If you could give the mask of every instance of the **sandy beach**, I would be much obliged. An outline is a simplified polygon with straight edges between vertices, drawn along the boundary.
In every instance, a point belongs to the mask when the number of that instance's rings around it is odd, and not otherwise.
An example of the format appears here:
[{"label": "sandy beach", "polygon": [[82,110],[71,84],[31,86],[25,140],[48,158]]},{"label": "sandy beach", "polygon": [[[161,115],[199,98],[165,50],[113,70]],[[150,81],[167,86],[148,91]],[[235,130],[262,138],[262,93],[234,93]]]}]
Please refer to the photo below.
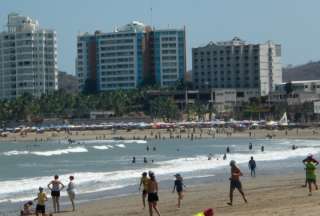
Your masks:
[{"label": "sandy beach", "polygon": [[[178,210],[175,206],[176,202],[176,194],[172,194],[168,188],[161,188],[159,194],[160,197],[159,206],[162,216],[191,216],[205,208],[214,207],[216,215],[227,216],[247,216],[251,215],[258,216],[314,216],[319,215],[320,207],[320,191],[313,192],[313,196],[309,196],[306,188],[301,187],[304,181],[302,171],[300,177],[294,174],[283,176],[280,174],[276,176],[259,176],[255,178],[244,177],[242,181],[249,203],[244,204],[238,192],[235,192],[233,207],[227,205],[229,188],[228,181],[215,183],[188,188],[184,198],[182,208]],[[110,215],[125,216],[129,215],[134,216],[148,216],[147,208],[143,211],[140,200],[140,196],[136,195],[130,196],[98,201],[78,206],[78,210],[74,212],[60,213],[61,216],[108,216]]]},{"label": "sandy beach", "polygon": [[191,129],[187,129],[180,133],[179,128],[172,132],[171,132],[166,129],[159,129],[129,130],[118,130],[114,131],[110,130],[91,130],[73,131],[66,133],[65,131],[55,132],[48,132],[40,133],[30,132],[25,135],[21,135],[20,133],[9,133],[7,137],[0,137],[0,141],[39,141],[62,140],[66,140],[70,139],[74,140],[111,139],[117,138],[130,139],[160,139],[169,139],[171,135],[173,139],[177,139],[181,136],[182,139],[187,138],[191,139],[192,133],[194,139],[207,138],[222,138],[226,137],[231,138],[246,138],[261,139],[272,136],[275,139],[316,139],[320,138],[320,132],[319,128],[296,129],[282,130],[255,129],[253,130],[245,129],[242,131],[235,131],[232,129],[217,129],[213,132],[212,130],[206,128],[202,129],[196,128],[195,130]]}]

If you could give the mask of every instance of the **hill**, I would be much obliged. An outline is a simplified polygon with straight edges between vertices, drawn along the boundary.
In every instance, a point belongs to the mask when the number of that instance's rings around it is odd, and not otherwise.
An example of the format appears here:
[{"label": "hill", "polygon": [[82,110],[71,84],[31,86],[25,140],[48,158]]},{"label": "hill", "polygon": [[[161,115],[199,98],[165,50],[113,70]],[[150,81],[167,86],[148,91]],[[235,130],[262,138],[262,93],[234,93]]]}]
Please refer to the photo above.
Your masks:
[{"label": "hill", "polygon": [[292,67],[283,68],[283,82],[295,81],[306,80],[320,80],[320,61],[316,62],[310,62],[306,64],[301,65]]},{"label": "hill", "polygon": [[59,89],[61,89],[67,92],[72,93],[77,93],[79,91],[78,86],[78,81],[76,76],[75,78],[75,76],[62,71],[59,71],[58,80],[59,80],[58,85],[59,85]]}]

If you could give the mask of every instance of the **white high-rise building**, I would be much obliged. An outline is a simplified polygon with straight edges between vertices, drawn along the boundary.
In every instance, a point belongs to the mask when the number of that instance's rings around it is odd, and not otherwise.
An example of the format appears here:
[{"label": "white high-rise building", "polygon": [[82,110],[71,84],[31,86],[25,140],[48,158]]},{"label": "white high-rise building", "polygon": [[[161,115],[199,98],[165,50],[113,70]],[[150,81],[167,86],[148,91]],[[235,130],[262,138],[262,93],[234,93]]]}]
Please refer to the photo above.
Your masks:
[{"label": "white high-rise building", "polygon": [[52,30],[41,29],[37,20],[34,20],[29,17],[21,16],[15,13],[8,14],[7,31],[0,32],[0,99],[8,99],[15,98],[26,93],[36,96],[40,96],[54,91],[58,89],[57,45],[56,38],[56,32]]},{"label": "white high-rise building", "polygon": [[282,81],[281,52],[281,45],[269,41],[262,44],[250,44],[236,37],[232,41],[220,42],[215,43],[211,42],[207,45],[203,47],[192,48],[192,55],[193,64],[192,77],[195,88],[204,90],[213,89],[223,89],[227,88],[234,89],[245,89],[256,93],[252,96],[265,96],[275,89],[276,84],[280,84]]}]

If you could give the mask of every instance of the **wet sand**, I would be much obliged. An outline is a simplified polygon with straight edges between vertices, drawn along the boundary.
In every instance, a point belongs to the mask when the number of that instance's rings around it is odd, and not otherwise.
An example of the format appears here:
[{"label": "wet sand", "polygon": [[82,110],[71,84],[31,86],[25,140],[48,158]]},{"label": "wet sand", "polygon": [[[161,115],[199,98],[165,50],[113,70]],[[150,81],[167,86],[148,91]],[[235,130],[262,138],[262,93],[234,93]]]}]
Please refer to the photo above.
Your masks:
[{"label": "wet sand", "polygon": [[[313,192],[313,196],[308,196],[308,192],[306,188],[301,187],[304,181],[302,171],[300,177],[294,174],[283,176],[279,175],[275,176],[262,176],[254,178],[248,177],[244,177],[242,181],[249,203],[245,205],[239,193],[235,190],[234,199],[234,206],[227,206],[229,185],[227,180],[223,183],[220,182],[188,188],[180,210],[176,209],[176,194],[172,194],[168,188],[161,188],[159,194],[160,198],[159,207],[162,216],[191,216],[205,208],[211,207],[215,209],[215,215],[228,216],[314,216],[319,215],[320,207],[320,191]],[[130,196],[97,201],[79,206],[76,212],[60,213],[61,216],[110,216],[114,215],[119,216],[148,216],[148,209],[142,209],[140,198],[137,194]]]}]

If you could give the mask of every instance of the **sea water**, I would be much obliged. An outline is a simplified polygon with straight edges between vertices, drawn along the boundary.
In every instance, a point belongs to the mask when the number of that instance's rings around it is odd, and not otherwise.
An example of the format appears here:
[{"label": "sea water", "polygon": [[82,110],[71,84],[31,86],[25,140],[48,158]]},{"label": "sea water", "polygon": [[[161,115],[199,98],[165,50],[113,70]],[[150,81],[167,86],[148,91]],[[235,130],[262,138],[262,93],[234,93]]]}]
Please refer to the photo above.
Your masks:
[{"label": "sea water", "polygon": [[[77,202],[85,202],[98,199],[137,193],[138,183],[142,172],[153,170],[161,186],[169,190],[174,174],[178,173],[182,174],[186,182],[192,184],[199,184],[212,181],[224,180],[229,173],[229,160],[235,160],[248,175],[247,164],[252,155],[257,162],[259,173],[266,173],[274,170],[283,172],[288,171],[303,170],[302,159],[310,153],[316,155],[320,153],[320,142],[316,140],[301,140],[237,139],[230,138],[226,139],[197,139],[192,141],[187,139],[170,140],[81,140],[71,144],[66,141],[32,142],[0,142],[0,215],[17,215],[17,211],[23,202],[35,198],[40,186],[46,188],[55,174],[59,175],[62,182],[67,185],[69,175],[75,176]],[[67,194],[63,190],[62,195],[62,204],[68,203]],[[221,159],[229,146],[230,150],[226,160]],[[254,150],[249,150],[248,146],[251,141]],[[299,146],[295,151],[291,149],[292,145]],[[265,146],[265,151],[261,153],[261,146]],[[136,157],[136,163],[132,163],[132,157]],[[212,154],[212,159],[208,160],[208,154]],[[143,162],[144,157],[148,159],[148,163]],[[49,209],[52,202],[48,202]]]}]

